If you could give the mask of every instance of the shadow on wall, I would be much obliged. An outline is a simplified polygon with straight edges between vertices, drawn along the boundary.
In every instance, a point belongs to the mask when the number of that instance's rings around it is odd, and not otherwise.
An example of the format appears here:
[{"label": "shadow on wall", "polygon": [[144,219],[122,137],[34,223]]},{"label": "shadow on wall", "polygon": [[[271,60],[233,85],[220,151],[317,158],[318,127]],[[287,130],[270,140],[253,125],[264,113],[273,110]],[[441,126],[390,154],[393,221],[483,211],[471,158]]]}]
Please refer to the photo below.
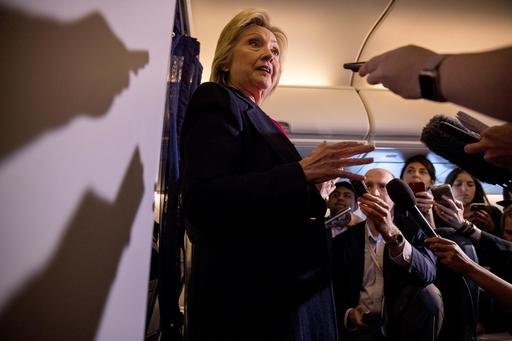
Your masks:
[{"label": "shadow on wall", "polygon": [[0,5],[0,44],[2,51],[0,58],[0,72],[2,79],[0,86],[2,113],[0,117],[0,162],[11,152],[27,143],[43,132],[66,124],[76,116],[85,115],[98,118],[106,113],[111,105],[115,96],[129,86],[129,71],[137,72],[149,62],[148,51],[130,51],[114,34],[101,14],[94,12],[76,21],[63,23],[47,18],[34,16]]},{"label": "shadow on wall", "polygon": [[133,223],[144,193],[143,170],[138,147],[133,154],[116,199],[113,203],[107,202],[88,190],[84,196],[53,256],[46,267],[10,300],[0,315],[0,340],[94,340],[110,289],[114,280],[123,250],[128,245]]}]

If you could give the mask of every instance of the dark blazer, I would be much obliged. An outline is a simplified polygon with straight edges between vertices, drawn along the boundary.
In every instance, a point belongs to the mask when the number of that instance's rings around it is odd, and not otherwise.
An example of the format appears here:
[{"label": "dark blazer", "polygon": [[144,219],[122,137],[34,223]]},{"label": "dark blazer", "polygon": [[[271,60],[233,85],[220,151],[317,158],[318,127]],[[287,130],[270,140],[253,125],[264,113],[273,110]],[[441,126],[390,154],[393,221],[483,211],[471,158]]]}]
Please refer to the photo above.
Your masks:
[{"label": "dark blazer", "polygon": [[[488,264],[491,268],[490,270],[495,274],[506,281],[512,284],[512,242],[505,240],[482,230],[480,241],[476,245],[477,251],[487,256]],[[488,329],[496,331],[507,331],[512,334],[512,327],[510,323],[512,319],[512,312],[508,309],[504,309],[502,305],[494,297],[484,292],[484,301],[480,306],[486,308],[481,314],[481,320]]]},{"label": "dark blazer", "polygon": [[182,130],[182,192],[184,215],[189,224],[188,231],[193,244],[192,264],[187,301],[187,340],[336,340],[336,331],[326,233],[323,222],[326,206],[316,189],[306,183],[303,172],[298,162],[301,158],[293,145],[261,109],[237,90],[214,83],[204,83],[195,92],[190,102]]},{"label": "dark blazer", "polygon": [[512,242],[503,239],[485,231],[481,231],[480,241],[475,245],[478,253],[486,255],[487,265],[489,265],[493,273],[510,283],[512,283]]},{"label": "dark blazer", "polygon": [[[334,237],[332,246],[333,256],[334,289],[338,319],[342,322],[347,309],[352,308],[358,305],[363,279],[364,266],[365,228],[366,220]],[[396,264],[389,256],[389,250],[385,246],[383,262],[385,307],[388,312],[407,286],[422,288],[433,282],[436,275],[436,259],[432,252],[425,247],[422,242],[425,236],[422,231],[414,227],[409,227],[402,224],[397,224],[404,236],[412,244],[411,271]]]}]

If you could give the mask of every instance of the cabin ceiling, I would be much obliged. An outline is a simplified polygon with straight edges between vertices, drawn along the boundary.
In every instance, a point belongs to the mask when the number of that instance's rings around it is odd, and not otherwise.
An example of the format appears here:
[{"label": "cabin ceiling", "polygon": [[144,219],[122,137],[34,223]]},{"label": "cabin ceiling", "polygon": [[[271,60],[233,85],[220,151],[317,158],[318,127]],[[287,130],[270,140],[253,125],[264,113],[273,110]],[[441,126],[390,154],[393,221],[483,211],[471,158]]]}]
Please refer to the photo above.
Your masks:
[{"label": "cabin ceiling", "polygon": [[[383,88],[368,85],[365,80],[342,68],[342,63],[366,60],[375,55],[403,45],[416,44],[444,53],[480,51],[512,44],[512,0],[506,0],[276,0],[188,0],[188,10],[192,36],[198,39],[201,44],[200,60],[204,68],[202,79],[206,82],[210,76],[210,68],[217,40],[224,25],[241,10],[248,8],[264,8],[269,12],[273,24],[281,28],[288,36],[289,46],[279,87],[262,108],[279,121],[280,119],[305,114],[304,123],[313,120],[311,131],[316,134],[314,130],[323,121],[341,124],[340,133],[361,133],[361,138],[376,137],[378,150],[371,154],[377,162],[371,166],[385,166],[398,176],[405,158],[415,154],[429,152],[418,140],[421,129],[435,113],[455,114],[460,109],[450,104],[425,101],[406,101]],[[304,89],[304,95],[321,98],[313,93],[323,89],[326,97],[328,92],[339,92],[331,102],[311,103],[311,108],[327,107],[339,108],[339,120],[327,119],[324,114],[297,103],[285,116],[285,106],[293,107],[288,99],[283,99],[282,95],[295,92]],[[324,129],[324,135],[318,134],[319,139],[300,140],[292,132],[291,137],[301,154],[306,155],[317,142],[326,137]],[[430,152],[428,157],[435,163],[441,182],[453,166],[449,162]],[[357,112],[358,104],[345,100],[341,109],[338,103],[342,95],[365,104],[363,109]],[[500,122],[469,110],[465,110],[490,125]],[[397,140],[387,141],[393,133],[397,136],[409,136],[407,141]],[[498,193],[500,188],[488,186],[488,193]],[[363,173],[367,170],[363,167],[354,171]],[[352,126],[347,127],[347,117],[350,117]],[[305,96],[294,95],[304,100]],[[359,126],[355,126],[357,122],[364,122]]]},{"label": "cabin ceiling", "polygon": [[[192,35],[201,42],[201,54],[200,59],[204,67],[203,80],[209,79],[211,63],[217,39],[224,25],[240,10],[252,7],[263,8],[269,12],[272,22],[287,33],[289,40],[289,47],[280,85],[335,87],[351,85],[351,72],[342,69],[343,62],[357,61],[360,52],[360,60],[365,60],[374,55],[396,47],[408,44],[415,44],[446,53],[452,53],[466,51],[478,51],[512,43],[512,0],[399,0],[395,1],[383,0],[217,0],[190,0],[190,18]],[[390,9],[377,26],[371,35],[368,35],[388,5]],[[355,83],[356,87],[368,87],[365,81]]]}]

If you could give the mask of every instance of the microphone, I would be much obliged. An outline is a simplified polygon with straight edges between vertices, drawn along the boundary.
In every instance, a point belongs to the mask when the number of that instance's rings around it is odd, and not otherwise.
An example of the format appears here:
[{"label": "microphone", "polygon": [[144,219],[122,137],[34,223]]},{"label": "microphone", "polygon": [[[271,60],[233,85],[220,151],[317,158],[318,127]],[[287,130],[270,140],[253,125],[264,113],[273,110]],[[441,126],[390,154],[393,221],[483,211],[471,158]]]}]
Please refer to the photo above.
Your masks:
[{"label": "microphone", "polygon": [[416,205],[415,201],[415,197],[410,187],[403,181],[397,178],[395,178],[389,182],[386,186],[387,191],[390,197],[395,204],[402,209],[406,210],[412,215],[413,219],[419,226],[424,233],[429,237],[434,237],[439,236],[434,230],[429,223],[425,218]]},{"label": "microphone", "polygon": [[439,155],[463,169],[475,177],[484,182],[500,186],[508,190],[512,190],[512,172],[507,169],[495,166],[484,159],[482,153],[476,154],[466,154],[464,150],[464,146],[469,143],[478,142],[480,138],[479,134],[473,132],[462,125],[458,119],[443,115],[435,115],[423,129],[420,139],[429,149]]}]

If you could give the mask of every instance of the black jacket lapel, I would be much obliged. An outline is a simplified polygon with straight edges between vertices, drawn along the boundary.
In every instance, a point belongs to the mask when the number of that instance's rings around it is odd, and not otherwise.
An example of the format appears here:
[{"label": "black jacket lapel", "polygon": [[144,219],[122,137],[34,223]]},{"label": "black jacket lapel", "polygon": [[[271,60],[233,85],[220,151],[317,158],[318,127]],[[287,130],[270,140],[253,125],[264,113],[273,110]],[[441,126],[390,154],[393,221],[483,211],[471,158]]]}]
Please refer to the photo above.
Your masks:
[{"label": "black jacket lapel", "polygon": [[291,142],[279,129],[269,116],[261,110],[257,105],[242,95],[237,89],[231,88],[237,97],[247,104],[247,110],[244,111],[253,125],[256,129],[280,157],[285,161],[298,161],[302,159],[295,147]]},{"label": "black jacket lapel", "polygon": [[292,143],[279,129],[276,125],[262,110],[256,107],[252,107],[246,112],[248,117],[256,129],[276,152],[286,161],[296,161],[301,160],[301,157]]}]

